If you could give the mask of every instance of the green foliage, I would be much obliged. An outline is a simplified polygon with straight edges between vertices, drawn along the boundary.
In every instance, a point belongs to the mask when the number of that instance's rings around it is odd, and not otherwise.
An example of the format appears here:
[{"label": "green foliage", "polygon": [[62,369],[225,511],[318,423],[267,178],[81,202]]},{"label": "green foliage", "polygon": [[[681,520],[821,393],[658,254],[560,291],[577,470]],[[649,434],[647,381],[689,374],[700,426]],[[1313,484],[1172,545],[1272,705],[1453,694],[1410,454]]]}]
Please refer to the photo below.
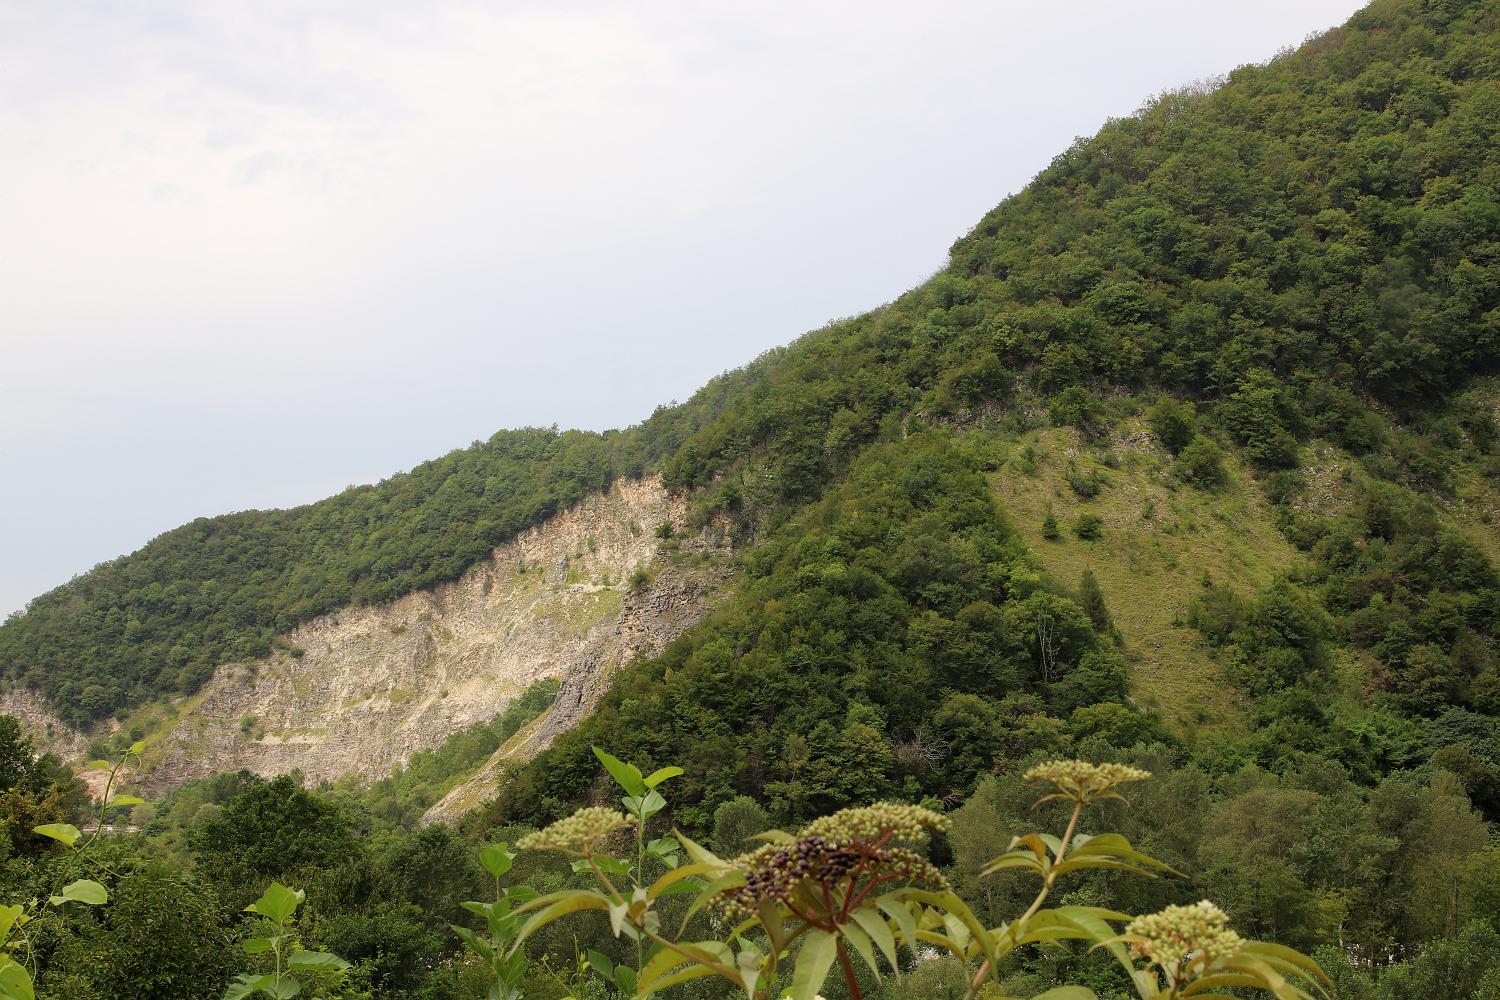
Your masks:
[{"label": "green foliage", "polygon": [[1196,434],[1197,415],[1194,403],[1178,401],[1169,396],[1164,396],[1148,410],[1147,416],[1152,432],[1165,448],[1174,453],[1178,453],[1192,441]]},{"label": "green foliage", "polygon": [[272,781],[259,783],[228,801],[218,815],[195,826],[187,841],[201,869],[212,872],[228,898],[243,898],[267,878],[276,879],[309,867],[334,867],[354,849],[350,821],[337,806],[331,805],[303,789],[292,776],[282,776]]},{"label": "green foliage", "polygon": [[942,796],[967,790],[989,758],[971,757],[958,766],[919,756],[898,759],[889,744],[932,732],[950,694],[970,694],[995,701],[1030,691],[1064,714],[1091,700],[1124,701],[1124,670],[1104,653],[1088,618],[1068,597],[1048,591],[1021,549],[971,456],[947,434],[928,431],[869,451],[851,466],[847,480],[805,514],[784,524],[751,554],[740,592],[659,658],[623,670],[596,714],[506,781],[497,802],[475,822],[541,821],[563,815],[583,794],[597,771],[590,745],[608,743],[638,760],[671,759],[695,749],[695,765],[678,788],[679,815],[695,829],[709,829],[715,808],[743,793],[770,802],[777,818],[797,821],[853,801],[872,801],[911,781],[921,793]]},{"label": "green foliage", "polygon": [[[1331,984],[1315,963],[1283,946],[1245,940],[1229,929],[1222,913],[1206,902],[1137,919],[1102,907],[1074,905],[1042,908],[1061,878],[1097,869],[1153,877],[1171,868],[1136,850],[1122,835],[1080,833],[1079,821],[1086,807],[1121,798],[1116,786],[1151,777],[1145,770],[1062,760],[1032,768],[1026,776],[1055,786],[1037,805],[1061,800],[1071,807],[1061,837],[1036,834],[1011,838],[1007,849],[982,867],[980,877],[1023,870],[1043,883],[1021,916],[991,928],[951,889],[942,874],[910,846],[949,826],[943,816],[924,808],[887,803],[839,811],[793,835],[773,830],[760,835],[763,846],[727,862],[680,832],[656,842],[680,845],[691,863],[668,862],[666,872],[649,885],[640,879],[641,867],[606,851],[611,832],[631,824],[617,812],[593,806],[526,839],[523,846],[569,854],[594,875],[596,888],[567,890],[531,899],[517,912],[530,913],[512,948],[557,920],[588,911],[607,912],[613,935],[627,935],[638,943],[638,966],[623,971],[592,951],[590,957],[622,993],[641,998],[699,979],[716,976],[754,1000],[779,996],[807,1000],[820,996],[835,964],[852,1000],[863,996],[854,957],[878,980],[902,969],[901,949],[938,948],[959,961],[964,1000],[973,1000],[989,978],[998,984],[1000,964],[1031,946],[1086,941],[1115,959],[1142,1000],[1173,1000],[1227,985],[1254,988],[1287,1000],[1329,995]],[[639,859],[645,821],[668,804],[639,770],[596,748],[597,757],[628,794],[622,801],[634,816]],[[689,915],[713,906],[733,929],[726,940],[687,940],[687,921],[674,933],[654,904],[677,891],[694,894]],[[1068,985],[1041,995],[1089,1000],[1097,995],[1090,989]],[[633,879],[627,893],[615,884],[619,875]]]},{"label": "green foliage", "polygon": [[1074,534],[1081,540],[1092,541],[1102,537],[1103,529],[1103,520],[1097,515],[1090,512],[1084,512],[1079,515],[1074,524]]},{"label": "green foliage", "polygon": [[1173,465],[1173,471],[1182,480],[1192,485],[1207,489],[1222,485],[1226,478],[1222,449],[1208,437],[1196,436],[1181,449]]},{"label": "green foliage", "polygon": [[241,1000],[258,993],[279,1000],[300,995],[306,977],[318,977],[341,974],[350,968],[349,963],[333,954],[302,949],[299,945],[292,927],[292,917],[305,898],[303,891],[290,889],[273,880],[257,900],[245,907],[246,911],[257,914],[270,925],[266,936],[242,938],[240,948],[248,955],[268,956],[271,966],[270,972],[242,974],[224,991],[223,1000]]}]

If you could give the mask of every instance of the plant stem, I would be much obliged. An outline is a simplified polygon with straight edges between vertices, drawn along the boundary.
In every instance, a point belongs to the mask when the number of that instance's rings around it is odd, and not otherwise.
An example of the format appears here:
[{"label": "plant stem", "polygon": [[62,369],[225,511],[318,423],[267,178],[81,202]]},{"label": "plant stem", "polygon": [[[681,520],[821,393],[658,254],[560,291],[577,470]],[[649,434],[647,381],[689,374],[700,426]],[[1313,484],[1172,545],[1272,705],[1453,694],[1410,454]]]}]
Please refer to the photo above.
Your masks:
[{"label": "plant stem", "polygon": [[853,967],[841,936],[836,942],[837,954],[849,988],[852,1000],[862,1000],[862,996]]},{"label": "plant stem", "polygon": [[[1008,925],[1007,934],[1012,938],[1012,947],[1015,946],[1015,929],[1022,926],[1038,911],[1050,892],[1055,876],[1049,869],[1041,889],[1027,910],[1018,918]],[[1083,802],[1077,799],[1057,851],[1057,861],[1061,862],[1074,835],[1083,807]],[[992,964],[993,956],[986,956],[965,993],[965,1000],[972,1000],[990,969]]]}]

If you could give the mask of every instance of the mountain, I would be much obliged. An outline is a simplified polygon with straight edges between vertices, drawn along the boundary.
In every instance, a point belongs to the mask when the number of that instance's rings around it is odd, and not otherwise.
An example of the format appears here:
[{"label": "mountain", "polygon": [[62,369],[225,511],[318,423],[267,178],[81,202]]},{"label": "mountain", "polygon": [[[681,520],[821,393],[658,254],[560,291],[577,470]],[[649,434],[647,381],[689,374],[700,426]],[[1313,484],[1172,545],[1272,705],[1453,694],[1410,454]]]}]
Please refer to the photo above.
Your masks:
[{"label": "mountain", "polygon": [[[157,789],[238,768],[334,781],[348,775],[419,796],[413,814],[460,822],[471,836],[549,821],[601,796],[596,744],[644,767],[677,764],[672,822],[704,833],[748,795],[788,828],[831,809],[888,796],[945,808],[976,837],[1021,809],[1018,770],[1041,754],[1132,760],[1159,775],[1137,812],[1108,820],[1192,877],[1178,886],[1089,888],[1139,912],[1210,889],[1256,935],[1327,953],[1353,996],[1395,955],[1439,978],[1448,937],[1500,968],[1492,835],[1500,813],[1500,99],[1500,4],[1490,0],[1378,0],[1340,27],[1212,85],[1163,94],[1076,144],[956,242],[944,271],[880,309],[813,331],[621,432],[508,431],[387,480],[304,507],[196,520],[41,597],[0,626],[0,663],[12,703],[77,746],[76,727],[104,745],[150,736]],[[535,681],[558,684],[551,707],[485,730]],[[960,883],[967,848],[956,831],[952,847]]]},{"label": "mountain", "polygon": [[[843,718],[852,700],[871,703],[877,730],[904,738],[934,724],[933,708],[897,713],[892,676],[1000,702],[1034,685],[1012,633],[1034,626],[973,620],[1042,595],[1076,606],[1075,572],[1092,566],[1116,608],[1115,637],[1097,635],[1064,652],[1066,674],[1097,644],[1131,659],[1133,694],[1187,735],[1187,718],[1242,727],[1246,696],[1279,697],[1326,661],[1349,698],[1408,717],[1500,710],[1495,654],[1495,363],[1500,354],[1500,180],[1493,136],[1500,132],[1500,84],[1493,4],[1380,3],[1299,49],[1233,72],[1218,86],[1167,93],[1076,144],[955,244],[945,271],[882,309],[812,332],[623,432],[508,431],[383,482],[299,508],[196,520],[39,598],[0,627],[0,667],[10,684],[37,690],[75,727],[202,688],[222,665],[271,658],[296,629],[341,609],[376,606],[462,578],[508,540],[618,482],[658,473],[694,528],[718,522],[749,568],[734,608],[761,621],[732,630],[734,668],[758,677],[769,604],[809,598],[808,576],[845,571],[862,582],[818,591],[817,601],[863,603],[893,587],[902,605],[878,634],[890,647],[849,652],[869,625],[843,619],[809,645],[791,621],[766,656],[794,674],[860,679],[813,710],[817,718]],[[726,635],[711,621],[667,659],[650,663],[610,703],[658,707]],[[1317,620],[1314,638],[1281,634],[1272,645],[1296,662],[1248,666],[1243,623],[1278,593]],[[925,476],[937,477],[889,498],[885,537],[847,537],[847,505],[867,502],[870,477]],[[1031,523],[1048,506],[1057,515],[1105,511],[1102,542],[1047,543]],[[911,545],[970,560],[965,577],[940,582],[889,562],[907,531]],[[993,656],[1020,658],[990,684],[926,673],[918,661],[949,658],[958,647],[975,666]],[[1166,606],[1181,624],[1207,600],[1228,617],[1202,642],[1161,619]],[[984,484],[984,514],[944,515],[950,491]],[[1082,696],[1128,704],[1125,681],[1061,702],[1070,712]],[[1151,579],[1176,595],[1153,606],[1128,595]],[[1154,579],[1137,556],[1144,545],[1175,565]],[[1218,689],[1226,657],[1243,663],[1231,697]],[[1187,669],[1175,675],[1152,648],[1171,648]],[[742,786],[746,763],[738,751],[728,769]],[[726,715],[708,728],[734,732]]]}]

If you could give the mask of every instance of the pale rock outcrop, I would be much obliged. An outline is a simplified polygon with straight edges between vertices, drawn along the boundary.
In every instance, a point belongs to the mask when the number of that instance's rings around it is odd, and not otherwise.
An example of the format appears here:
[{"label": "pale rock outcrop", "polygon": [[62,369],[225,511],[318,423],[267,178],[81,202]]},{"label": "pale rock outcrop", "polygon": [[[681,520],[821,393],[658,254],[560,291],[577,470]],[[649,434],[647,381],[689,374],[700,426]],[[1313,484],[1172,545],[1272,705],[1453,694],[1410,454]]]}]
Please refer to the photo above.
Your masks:
[{"label": "pale rock outcrop", "polygon": [[[711,529],[682,541],[663,543],[656,534],[663,521],[683,532],[686,508],[654,479],[622,482],[516,537],[458,580],[381,605],[350,608],[307,622],[286,636],[280,653],[260,661],[223,665],[200,693],[180,706],[177,720],[149,753],[148,787],[159,790],[196,777],[243,768],[266,777],[298,769],[308,781],[331,780],[350,773],[369,779],[383,777],[415,751],[436,747],[455,731],[493,717],[530,684],[547,676],[564,679],[557,705],[524,732],[528,756],[593,709],[613,669],[641,652],[656,652],[702,616],[725,577],[724,561]],[[632,573],[649,568],[649,579],[632,579]],[[676,559],[662,558],[668,543]]]}]

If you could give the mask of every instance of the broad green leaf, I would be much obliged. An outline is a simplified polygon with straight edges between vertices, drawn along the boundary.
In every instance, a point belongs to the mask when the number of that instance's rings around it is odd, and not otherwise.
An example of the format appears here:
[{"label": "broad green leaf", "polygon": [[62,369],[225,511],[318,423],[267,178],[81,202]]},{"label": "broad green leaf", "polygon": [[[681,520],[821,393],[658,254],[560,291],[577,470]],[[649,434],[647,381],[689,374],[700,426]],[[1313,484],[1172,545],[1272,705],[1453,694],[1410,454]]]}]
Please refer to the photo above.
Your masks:
[{"label": "broad green leaf", "polygon": [[852,922],[841,926],[840,931],[842,936],[854,949],[874,974],[878,982],[882,980],[883,976],[878,964],[870,938],[858,923]]},{"label": "broad green leaf", "polygon": [[488,872],[495,878],[501,878],[511,869],[515,855],[506,843],[490,843],[480,848],[480,858],[481,862]]},{"label": "broad green leaf", "polygon": [[107,902],[108,898],[107,890],[98,882],[85,879],[81,879],[69,884],[62,889],[59,895],[51,897],[54,906],[61,902],[77,902],[89,905],[101,905]]},{"label": "broad green leaf", "polygon": [[285,1000],[300,995],[302,988],[301,981],[289,976],[283,976],[278,987],[274,991],[273,995],[280,1000]]},{"label": "broad green leaf", "polygon": [[140,755],[146,750],[146,742],[142,739],[141,741],[137,741],[131,745],[127,752],[132,755]]},{"label": "broad green leaf", "polygon": [[222,1000],[241,1000],[260,990],[271,991],[274,983],[274,977],[269,974],[259,976],[242,974],[228,986]]},{"label": "broad green leaf", "polygon": [[896,924],[901,933],[907,947],[915,954],[917,947],[917,935],[916,922],[907,903],[891,894],[887,894],[876,899],[875,904],[880,911],[887,914]]},{"label": "broad green leaf", "polygon": [[590,967],[595,969],[607,980],[613,981],[614,964],[608,957],[593,949],[588,949],[586,953],[588,963]]},{"label": "broad green leaf", "polygon": [[107,805],[111,808],[140,805],[145,803],[144,799],[134,795],[126,794],[113,796]]},{"label": "broad green leaf", "polygon": [[653,789],[647,792],[642,801],[639,812],[642,818],[648,819],[654,816],[666,807],[666,801],[662,795]]},{"label": "broad green leaf", "polygon": [[32,982],[28,973],[24,967],[7,956],[0,956],[0,1000],[34,1000],[34,991]]},{"label": "broad green leaf", "polygon": [[55,840],[69,847],[73,847],[81,836],[81,831],[71,824],[63,823],[54,823],[33,827],[33,833]]},{"label": "broad green leaf", "polygon": [[0,945],[4,944],[15,925],[24,912],[24,907],[18,905],[0,905]]},{"label": "broad green leaf", "polygon": [[721,870],[727,871],[732,867],[727,862],[694,841],[680,831],[674,830],[675,835],[689,857],[694,863],[715,865]]},{"label": "broad green leaf", "polygon": [[305,897],[305,893],[301,890],[294,891],[274,880],[267,888],[259,899],[247,906],[245,910],[257,913],[279,923],[284,923],[288,920]]},{"label": "broad green leaf", "polygon": [[572,890],[541,897],[525,905],[522,909],[536,907],[536,912],[522,927],[511,944],[508,953],[515,953],[529,937],[548,924],[567,915],[584,910],[594,910],[609,911],[611,904],[608,898],[596,892],[584,890]]},{"label": "broad green leaf", "polygon": [[768,843],[790,843],[795,841],[795,837],[783,831],[777,830],[770,830],[744,838],[749,841],[756,841]]},{"label": "broad green leaf", "polygon": [[797,956],[790,995],[792,1000],[813,1000],[819,993],[837,954],[838,938],[820,930],[814,930],[808,934]]},{"label": "broad green leaf", "polygon": [[271,951],[282,938],[280,935],[272,938],[252,938],[241,941],[241,949],[248,954],[258,954]]},{"label": "broad green leaf", "polygon": [[690,879],[700,876],[709,875],[722,871],[722,866],[706,863],[699,863],[684,866],[670,870],[662,876],[648,889],[647,898],[654,899],[662,895],[676,883],[684,879]]},{"label": "broad green leaf", "polygon": [[637,975],[635,970],[627,966],[622,965],[615,969],[612,981],[621,993],[627,996],[632,996],[636,993]]},{"label": "broad green leaf", "polygon": [[344,971],[351,967],[349,963],[338,956],[328,953],[313,951],[299,951],[292,954],[288,960],[289,967],[325,971]]},{"label": "broad green leaf", "polygon": [[644,779],[645,786],[651,790],[661,783],[671,778],[679,776],[686,772],[680,767],[674,766],[668,766],[659,769]]},{"label": "broad green leaf", "polygon": [[892,969],[900,969],[895,939],[885,918],[868,906],[862,906],[851,912],[851,919],[864,930],[886,958]]},{"label": "broad green leaf", "polygon": [[620,786],[631,796],[644,797],[649,790],[638,768],[617,758],[598,747],[593,747],[593,752]]}]

